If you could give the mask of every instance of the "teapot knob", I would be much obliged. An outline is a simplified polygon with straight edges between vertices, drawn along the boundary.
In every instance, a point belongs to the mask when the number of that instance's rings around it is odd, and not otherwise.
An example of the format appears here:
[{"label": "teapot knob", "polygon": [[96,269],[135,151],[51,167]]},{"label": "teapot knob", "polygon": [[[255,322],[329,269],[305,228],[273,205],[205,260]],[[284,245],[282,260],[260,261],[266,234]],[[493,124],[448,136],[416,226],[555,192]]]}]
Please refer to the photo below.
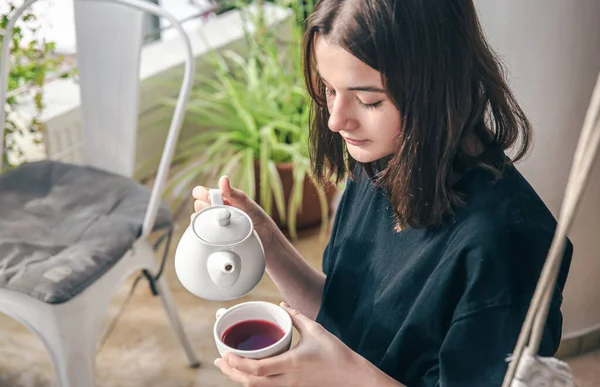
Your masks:
[{"label": "teapot knob", "polygon": [[224,209],[219,209],[216,213],[216,217],[217,221],[220,226],[226,226],[230,224],[231,214],[230,210]]}]

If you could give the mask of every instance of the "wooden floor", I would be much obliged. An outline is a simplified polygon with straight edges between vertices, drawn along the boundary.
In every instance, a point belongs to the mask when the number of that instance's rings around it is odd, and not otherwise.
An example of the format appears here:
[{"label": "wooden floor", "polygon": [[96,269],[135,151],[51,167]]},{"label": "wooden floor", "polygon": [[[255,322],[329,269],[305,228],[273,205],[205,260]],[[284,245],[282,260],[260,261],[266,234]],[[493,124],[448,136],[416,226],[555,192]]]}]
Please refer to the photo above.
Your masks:
[{"label": "wooden floor", "polygon": [[[146,386],[185,387],[234,386],[211,364],[218,355],[212,339],[212,328],[215,310],[248,300],[281,301],[278,292],[269,278],[265,276],[261,283],[244,299],[227,303],[203,301],[193,296],[183,289],[174,275],[172,253],[166,268],[165,275],[180,311],[183,322],[202,364],[200,369],[187,368],[184,356],[172,334],[158,299],[152,296],[145,282],[140,282],[118,323],[106,342],[99,350],[97,360],[97,386],[108,387],[129,387]],[[13,387],[46,387],[55,386],[48,356],[39,340],[15,321],[0,315],[0,386]],[[600,351],[570,361],[579,383],[579,387],[600,387]],[[318,232],[313,232],[302,237],[295,245],[314,267],[320,268],[322,254],[326,241],[319,238]],[[115,316],[130,290],[132,278],[118,290],[107,313],[105,325]],[[175,235],[176,242],[189,221],[188,215],[182,217]]]}]

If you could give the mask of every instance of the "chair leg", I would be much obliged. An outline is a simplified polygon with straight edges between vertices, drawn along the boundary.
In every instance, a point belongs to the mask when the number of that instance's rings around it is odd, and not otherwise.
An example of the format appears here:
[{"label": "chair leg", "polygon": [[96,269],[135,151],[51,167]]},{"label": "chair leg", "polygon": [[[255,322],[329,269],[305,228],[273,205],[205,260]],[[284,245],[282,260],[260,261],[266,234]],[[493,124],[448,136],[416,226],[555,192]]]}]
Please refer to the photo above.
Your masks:
[{"label": "chair leg", "polygon": [[172,329],[177,337],[191,367],[196,369],[201,365],[193,350],[190,342],[182,326],[176,307],[169,289],[163,276],[161,276],[156,283],[158,292]]},{"label": "chair leg", "polygon": [[43,343],[50,356],[56,382],[52,384],[61,387],[94,387],[96,343],[99,324],[99,311],[92,307],[85,308],[86,305],[93,305],[94,298],[82,296],[65,304],[49,305],[38,300],[22,294],[0,289],[0,311],[18,320],[38,337]]},{"label": "chair leg", "polygon": [[78,320],[74,318],[61,318],[57,316],[59,318],[54,319],[54,324],[48,324],[40,333],[43,341],[47,343],[47,348],[51,356],[54,370],[60,387],[94,387],[96,351],[96,340],[97,336],[94,330],[94,324],[86,324],[85,319]]}]

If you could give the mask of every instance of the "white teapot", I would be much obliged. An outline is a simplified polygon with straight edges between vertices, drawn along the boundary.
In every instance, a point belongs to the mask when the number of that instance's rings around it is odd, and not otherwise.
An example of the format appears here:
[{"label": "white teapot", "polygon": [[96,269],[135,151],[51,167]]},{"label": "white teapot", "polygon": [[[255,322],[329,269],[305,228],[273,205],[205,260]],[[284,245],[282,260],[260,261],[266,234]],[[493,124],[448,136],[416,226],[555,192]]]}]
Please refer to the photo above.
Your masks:
[{"label": "white teapot", "polygon": [[221,191],[212,188],[209,192],[212,205],[194,214],[176,249],[174,263],[176,274],[182,284],[189,292],[203,299],[214,301],[228,301],[242,297],[252,290],[261,280],[265,271],[265,253],[261,242],[254,228],[251,218],[244,212],[234,207],[224,205]]}]

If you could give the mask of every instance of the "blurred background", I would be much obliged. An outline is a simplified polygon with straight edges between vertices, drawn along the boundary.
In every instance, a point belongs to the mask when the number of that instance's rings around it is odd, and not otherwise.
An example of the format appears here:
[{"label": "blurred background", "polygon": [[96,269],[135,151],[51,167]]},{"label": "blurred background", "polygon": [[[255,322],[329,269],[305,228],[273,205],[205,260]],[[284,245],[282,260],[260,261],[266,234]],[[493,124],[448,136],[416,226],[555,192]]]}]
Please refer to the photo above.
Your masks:
[{"label": "blurred background", "polygon": [[[258,201],[313,265],[319,269],[337,200],[344,187],[321,187],[311,182],[307,146],[308,109],[300,58],[300,42],[304,18],[312,5],[312,0],[234,1],[201,0],[152,0],[179,20],[191,43],[197,73],[163,196],[175,219],[175,242],[187,226],[192,208],[190,189],[197,184],[216,186],[219,175],[228,174],[236,184]],[[148,187],[153,185],[181,85],[185,56],[182,38],[169,22],[146,14],[140,26],[127,20],[130,11],[113,4],[75,5],[79,0],[42,0],[33,5],[13,30],[8,80],[9,90],[4,137],[4,173],[26,162],[48,159],[71,164],[91,165],[127,177]],[[534,151],[518,166],[557,217],[576,145],[600,65],[600,2],[596,0],[475,0],[485,34],[503,61],[510,84],[534,126]],[[215,310],[231,304],[199,300],[185,291],[173,275],[171,250],[165,265],[165,275],[192,343],[203,365],[198,371],[186,368],[159,304],[146,284],[134,286],[134,276],[116,291],[104,318],[105,327],[118,320],[97,355],[97,384],[103,386],[231,386],[211,364],[217,355],[210,332]],[[600,167],[597,163],[570,236],[576,248],[563,302],[564,323],[563,340],[558,356],[570,362],[582,386],[600,386],[600,237]],[[49,356],[39,339],[12,318],[0,317],[0,386],[48,386],[54,380]],[[279,293],[267,277],[246,299],[279,301]],[[22,0],[3,0],[0,6],[0,34],[4,33],[9,18]],[[132,49],[139,51],[139,66],[124,68]],[[141,36],[140,47],[129,45],[127,36]],[[81,85],[92,85],[83,94]]]}]

